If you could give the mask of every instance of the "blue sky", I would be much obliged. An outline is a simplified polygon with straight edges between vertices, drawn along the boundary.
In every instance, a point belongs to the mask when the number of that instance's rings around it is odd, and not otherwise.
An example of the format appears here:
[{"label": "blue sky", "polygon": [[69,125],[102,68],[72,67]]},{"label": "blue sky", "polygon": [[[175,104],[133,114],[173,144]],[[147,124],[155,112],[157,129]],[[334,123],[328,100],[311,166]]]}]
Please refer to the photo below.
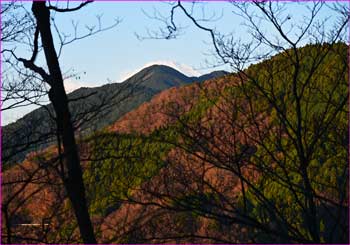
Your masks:
[{"label": "blue sky", "polygon": [[[96,2],[73,15],[74,18],[81,20],[81,26],[84,26],[83,22],[87,22],[92,23],[96,22],[95,15],[99,13],[103,13],[103,24],[106,25],[113,23],[113,18],[119,18],[123,21],[113,29],[70,45],[66,47],[61,62],[64,70],[78,65],[77,70],[86,72],[83,80],[88,84],[102,84],[107,82],[107,78],[118,83],[134,72],[147,65],[155,62],[176,63],[185,67],[192,68],[186,70],[193,70],[190,75],[196,75],[206,73],[219,68],[206,69],[208,66],[204,60],[210,56],[206,55],[211,46],[208,42],[208,34],[200,31],[195,28],[181,15],[177,15],[177,19],[180,24],[187,27],[184,34],[173,40],[144,40],[140,41],[135,34],[143,35],[147,35],[147,29],[155,30],[163,25],[161,22],[148,18],[143,12],[153,14],[154,8],[160,11],[165,15],[169,13],[170,7],[168,3],[152,2],[145,2],[141,3],[137,2]],[[210,12],[216,12],[219,16],[224,10],[224,3],[211,3]],[[70,18],[66,14],[62,20],[58,19],[61,26],[70,26]],[[229,26],[222,25],[223,29],[229,29]]]},{"label": "blue sky", "polygon": [[[122,20],[120,24],[114,28],[85,39],[77,41],[65,47],[60,58],[62,72],[78,73],[81,79],[70,78],[65,81],[67,90],[71,91],[82,86],[88,87],[99,86],[108,82],[120,82],[144,67],[156,63],[160,63],[173,66],[188,75],[198,75],[221,69],[229,70],[229,66],[223,67],[210,68],[206,61],[212,59],[211,53],[212,47],[208,34],[196,28],[181,14],[176,14],[176,23],[186,27],[184,34],[173,40],[138,40],[134,33],[147,36],[147,29],[154,30],[164,27],[160,21],[150,19],[144,13],[152,14],[155,9],[165,15],[169,15],[171,7],[167,2],[138,2],[95,2],[78,11],[71,13],[56,13],[55,17],[58,28],[67,33],[73,34],[72,20],[79,22],[79,33],[84,33],[84,26],[97,24],[96,15],[103,14],[102,25],[108,26],[117,18]],[[214,15],[222,17],[217,20],[205,24],[211,27],[215,27],[218,31],[248,40],[247,30],[241,25],[242,20],[232,13],[232,6],[226,2],[209,2],[199,6],[196,12],[197,16],[201,16],[203,8],[207,17]],[[2,125],[14,121],[35,108],[33,105],[2,114]],[[306,9],[305,6],[291,4],[288,8],[288,12],[295,13],[296,18],[301,18]],[[43,64],[42,58],[37,61]],[[323,15],[331,14],[326,11]],[[24,56],[29,55],[24,52]]]}]

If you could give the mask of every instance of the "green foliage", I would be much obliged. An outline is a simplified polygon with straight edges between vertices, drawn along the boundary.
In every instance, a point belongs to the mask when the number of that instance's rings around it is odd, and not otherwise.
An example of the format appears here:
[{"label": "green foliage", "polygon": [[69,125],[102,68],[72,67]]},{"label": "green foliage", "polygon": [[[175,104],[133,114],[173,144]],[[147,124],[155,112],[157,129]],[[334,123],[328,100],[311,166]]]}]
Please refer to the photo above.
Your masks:
[{"label": "green foliage", "polygon": [[[255,111],[269,117],[269,128],[264,131],[264,137],[258,138],[258,150],[251,159],[252,163],[261,171],[261,178],[254,183],[256,190],[248,189],[249,213],[263,224],[276,224],[284,233],[292,236],[291,229],[298,230],[304,238],[313,240],[306,215],[311,210],[306,206],[307,198],[305,179],[302,169],[305,169],[312,188],[316,207],[317,228],[320,232],[322,241],[331,241],[329,235],[325,230],[330,221],[325,216],[323,209],[325,205],[332,209],[330,202],[316,198],[315,193],[333,202],[342,202],[346,197],[347,190],[346,183],[348,169],[347,162],[348,122],[347,118],[348,88],[348,69],[346,61],[347,49],[346,45],[339,43],[330,50],[328,45],[311,45],[297,50],[301,64],[297,68],[294,64],[294,54],[291,50],[276,56],[270,60],[250,67],[246,72],[250,78],[249,82],[238,89],[243,94],[249,98]],[[268,200],[262,200],[257,196],[258,191]],[[266,236],[262,235],[260,240],[266,242]],[[272,213],[272,206],[276,208]]]},{"label": "green foliage", "polygon": [[159,169],[165,166],[164,157],[171,147],[169,144],[158,142],[157,137],[161,133],[157,132],[147,137],[131,135],[120,135],[112,133],[103,133],[97,134],[90,138],[91,142],[91,158],[84,173],[84,180],[86,185],[90,211],[93,214],[106,215],[119,207],[121,201],[124,200],[132,194],[132,189],[140,185],[144,182],[148,180],[157,173]]},{"label": "green foliage", "polygon": [[[347,79],[348,69],[345,62],[347,47],[343,44],[337,44],[331,49],[326,45],[312,45],[297,50],[300,63],[296,66],[292,50],[287,51],[259,64],[252,66],[245,71],[249,79],[240,85],[225,88],[221,94],[210,95],[210,91],[202,90],[197,103],[172,126],[160,129],[149,136],[123,135],[104,133],[93,136],[92,157],[84,177],[87,185],[90,210],[93,214],[105,215],[117,208],[121,201],[132,194],[132,189],[147,181],[166,165],[164,161],[166,155],[172,147],[181,146],[189,152],[208,151],[215,142],[208,142],[209,138],[202,139],[194,137],[196,130],[210,130],[211,124],[209,120],[203,123],[206,113],[218,104],[229,102],[236,107],[228,115],[243,125],[241,131],[248,127],[247,140],[253,142],[256,148],[249,158],[249,165],[258,172],[258,176],[251,180],[251,186],[246,188],[246,201],[240,195],[237,210],[242,213],[245,205],[247,215],[264,226],[273,230],[278,230],[278,234],[268,234],[258,229],[251,230],[257,242],[294,242],[298,239],[313,241],[310,225],[308,195],[306,181],[310,182],[312,190],[311,194],[316,206],[316,228],[319,232],[321,241],[332,241],[329,231],[332,221],[325,214],[324,207],[333,209],[332,202],[340,202],[347,199],[347,144],[348,140],[347,117]],[[175,198],[171,205],[184,211],[187,216],[196,217],[211,214],[214,208],[219,215],[221,206],[218,197],[209,193],[198,195],[185,192],[184,196]],[[260,134],[252,133],[252,127],[259,127]],[[241,142],[234,145],[240,148],[246,145]],[[220,161],[219,157],[213,161]],[[335,240],[342,241],[340,237]]]},{"label": "green foliage", "polygon": [[219,96],[215,96],[209,95],[208,94],[206,90],[202,90],[199,95],[198,101],[197,102],[190,111],[181,116],[180,120],[185,122],[185,123],[189,125],[198,123],[205,115],[206,112],[218,102]]},{"label": "green foliage", "polygon": [[[269,234],[258,229],[249,230],[257,242],[272,242],[289,243],[298,241],[296,238],[313,241],[307,216],[310,212],[307,202],[306,179],[310,181],[312,192],[316,207],[316,220],[321,242],[329,242],[334,241],[329,231],[332,227],[345,228],[343,223],[332,225],[332,221],[325,213],[325,209],[335,209],[332,203],[346,204],[340,200],[347,200],[347,184],[348,174],[347,159],[348,125],[347,112],[348,92],[347,83],[348,68],[346,64],[347,46],[340,43],[329,49],[329,45],[311,45],[297,50],[301,63],[296,67],[291,49],[259,64],[253,65],[245,71],[249,79],[238,86],[226,87],[222,93],[210,95],[205,90],[201,91],[198,101],[189,112],[180,117],[178,122],[171,126],[160,129],[148,136],[138,135],[120,135],[113,133],[96,133],[87,140],[91,154],[91,158],[84,172],[90,211],[92,214],[105,216],[119,207],[122,201],[133,195],[133,190],[156,175],[162,167],[166,166],[165,158],[172,148],[179,146],[191,152],[209,151],[216,142],[208,137],[203,139],[193,136],[197,130],[210,130],[211,123],[222,123],[218,121],[202,123],[208,111],[218,104],[238,101],[226,112],[233,118],[231,128],[241,124],[240,132],[247,129],[247,141],[254,142],[255,149],[245,164],[258,173],[250,182],[251,186],[246,187],[246,201],[241,194],[237,203],[237,217],[248,217],[279,233]],[[184,193],[184,195],[174,198],[170,204],[172,208],[180,210],[175,217],[177,224],[184,224],[188,219],[196,221],[198,217],[216,213],[218,218],[226,208],[218,196],[211,193]],[[223,155],[212,159],[220,165],[230,153],[224,150]],[[226,222],[214,217],[213,231]],[[240,142],[233,144],[241,151],[247,145]],[[235,203],[231,196],[225,196],[230,204]],[[231,138],[225,138],[221,135],[213,135],[222,138],[221,143]],[[254,131],[254,127],[259,127],[259,134]],[[335,241],[342,242],[341,238],[335,237]]]}]

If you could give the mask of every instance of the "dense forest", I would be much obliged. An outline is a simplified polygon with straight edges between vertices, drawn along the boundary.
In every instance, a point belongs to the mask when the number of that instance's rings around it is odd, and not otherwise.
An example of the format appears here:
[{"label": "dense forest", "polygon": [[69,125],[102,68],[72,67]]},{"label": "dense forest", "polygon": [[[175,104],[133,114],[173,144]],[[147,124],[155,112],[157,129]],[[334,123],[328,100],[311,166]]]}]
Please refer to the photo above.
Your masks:
[{"label": "dense forest", "polygon": [[[34,58],[27,60],[15,57],[24,67],[38,73],[51,88],[48,93],[51,104],[32,112],[15,123],[4,127],[2,166],[2,243],[326,243],[349,243],[349,117],[349,64],[348,59],[349,45],[340,37],[349,20],[347,11],[335,32],[331,32],[330,39],[311,41],[299,46],[301,38],[294,42],[284,31],[271,2],[235,3],[243,15],[249,13],[245,4],[256,6],[277,29],[287,47],[278,46],[260,32],[253,33],[258,43],[270,46],[268,55],[253,56],[254,47],[224,42],[224,38],[194,19],[181,2],[172,6],[171,25],[162,35],[174,35],[176,29],[173,12],[179,9],[200,29],[211,34],[217,58],[234,68],[232,73],[220,71],[197,77],[189,77],[167,66],[154,66],[144,69],[123,83],[106,85],[98,88],[82,88],[66,95],[57,56],[50,40],[50,11],[71,11],[41,2],[34,2],[32,10],[37,23],[34,32]],[[34,64],[39,37],[46,56],[48,72]],[[314,19],[312,15],[301,35],[308,35]],[[310,10],[315,16],[319,7],[316,2]],[[90,3],[82,2],[74,11]],[[249,65],[243,66],[243,60],[248,61]]]}]

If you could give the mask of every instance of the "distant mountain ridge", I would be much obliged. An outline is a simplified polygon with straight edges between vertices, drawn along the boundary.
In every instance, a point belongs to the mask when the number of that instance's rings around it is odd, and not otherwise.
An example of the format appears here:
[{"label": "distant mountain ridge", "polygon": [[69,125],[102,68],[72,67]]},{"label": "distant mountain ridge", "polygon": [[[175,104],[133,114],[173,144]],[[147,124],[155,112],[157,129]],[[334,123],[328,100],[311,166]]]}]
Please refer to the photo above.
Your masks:
[{"label": "distant mountain ridge", "polygon": [[[143,69],[121,83],[114,83],[92,88],[82,87],[67,95],[70,101],[70,107],[74,124],[80,134],[84,135],[103,128],[111,124],[128,112],[136,108],[143,103],[150,100],[155,94],[172,87],[177,87],[189,84],[195,82],[202,82],[210,78],[215,78],[229,74],[224,71],[217,71],[197,77],[189,77],[171,67],[163,65],[153,65]],[[55,122],[53,117],[54,113],[50,103],[48,106],[39,108],[27,114],[15,122],[2,127],[3,136],[2,149],[2,160],[6,165],[6,162],[14,162],[23,160],[25,156],[28,152],[40,150],[55,142]]]},{"label": "distant mountain ridge", "polygon": [[[298,112],[291,105],[295,101],[290,84],[293,77],[293,61],[283,52],[274,57],[250,66],[245,72],[248,76],[233,74],[200,83],[195,82],[187,86],[175,86],[159,93],[102,130],[78,142],[89,210],[96,230],[99,243],[199,243],[203,244],[221,241],[229,243],[260,242],[299,242],[299,236],[286,239],[278,237],[279,229],[285,229],[284,223],[274,223],[276,217],[275,210],[304,236],[306,241],[312,241],[305,231],[305,215],[297,201],[305,198],[307,194],[301,184],[299,165],[296,159],[298,145],[294,143],[294,137],[287,137],[288,128],[282,122],[280,115],[288,115],[289,119],[296,121]],[[346,62],[348,46],[339,44],[332,50],[323,49],[320,45],[309,45],[300,49],[301,65],[301,74],[310,74],[310,61],[319,56],[317,50],[326,55],[307,87],[313,89],[302,103],[302,115],[306,139],[320,139],[308,171],[315,195],[318,224],[323,226],[322,242],[348,244],[348,203],[346,199],[348,191],[347,161],[348,131],[347,103],[348,67]],[[74,215],[67,207],[61,197],[62,189],[57,187],[62,178],[45,164],[56,158],[56,150],[54,145],[41,152],[34,153],[23,162],[4,171],[3,180],[11,185],[3,186],[4,200],[8,201],[22,184],[12,180],[22,176],[35,180],[32,184],[24,185],[22,193],[34,193],[17,213],[16,217],[38,223],[53,215],[53,225],[56,220],[63,223],[56,229],[50,230],[60,238],[71,226]],[[131,88],[144,82],[143,91],[152,91],[152,84],[148,84],[153,76],[146,72],[138,78],[127,83]],[[288,102],[279,115],[271,106],[270,93],[276,96],[275,102]],[[272,227],[277,236],[266,236],[265,231],[255,231],[255,224],[261,222],[261,227]],[[246,213],[242,183],[239,176],[245,180],[248,206]],[[320,120],[320,116],[332,114],[335,109],[340,116]],[[113,84],[103,86],[107,96],[112,92]],[[319,138],[320,125],[325,125],[329,128]],[[273,77],[277,79],[270,83],[272,66],[276,72]],[[25,234],[35,239],[37,233],[30,233],[25,230]],[[80,238],[78,233],[69,239],[76,241]],[[177,83],[176,79],[171,83],[165,80],[164,86]],[[326,99],[324,91],[330,91],[331,97]],[[260,80],[258,85],[254,79],[248,79],[249,75]],[[82,87],[79,97],[88,90]],[[322,104],[326,100],[330,101],[329,107]],[[338,186],[344,186],[337,194]],[[245,219],[255,221],[246,223]],[[265,198],[267,203],[261,202]]]}]

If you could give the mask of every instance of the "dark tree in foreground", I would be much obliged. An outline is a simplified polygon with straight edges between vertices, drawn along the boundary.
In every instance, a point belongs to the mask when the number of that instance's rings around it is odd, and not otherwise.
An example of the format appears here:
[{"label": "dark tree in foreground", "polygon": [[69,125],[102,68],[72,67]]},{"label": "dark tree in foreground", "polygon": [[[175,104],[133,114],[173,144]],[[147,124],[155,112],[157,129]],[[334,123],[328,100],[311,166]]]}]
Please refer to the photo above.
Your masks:
[{"label": "dark tree in foreground", "polygon": [[[77,11],[92,1],[84,2],[73,8],[61,8],[48,4],[44,1],[32,3],[32,10],[33,16],[23,7],[14,3],[2,6],[2,13],[7,14],[7,21],[2,25],[2,29],[6,35],[2,37],[2,41],[9,43],[9,49],[2,50],[2,54],[7,55],[6,62],[12,66],[13,70],[18,72],[18,77],[23,79],[19,85],[10,83],[5,85],[7,89],[6,97],[2,102],[9,101],[9,106],[5,108],[9,110],[18,106],[26,106],[26,102],[36,104],[36,99],[45,95],[45,88],[49,87],[48,96],[53,108],[54,115],[47,109],[56,124],[56,130],[36,138],[35,131],[30,131],[25,137],[35,139],[15,148],[18,152],[24,151],[32,145],[49,138],[53,135],[57,136],[58,156],[55,161],[46,163],[48,167],[55,170],[61,178],[70,202],[71,201],[75,216],[77,220],[81,236],[85,243],[96,243],[93,227],[88,212],[82,173],[75,135],[75,127],[79,127],[79,123],[86,121],[93,115],[97,113],[91,109],[87,112],[88,116],[81,115],[80,121],[74,127],[67,96],[64,86],[64,80],[58,59],[63,46],[72,42],[114,27],[117,23],[106,28],[102,28],[100,23],[97,29],[88,29],[87,35],[79,36],[75,35],[72,39],[68,39],[60,33],[54,23],[60,42],[59,54],[56,52],[51,27],[53,20],[49,11],[63,12]],[[31,177],[24,180],[7,183],[23,183],[22,188],[6,201],[3,211],[8,215],[8,206],[18,194],[22,195],[21,191],[27,186],[34,183],[32,178],[37,172],[45,171],[42,164],[38,166],[38,171],[33,171]],[[15,45],[27,39],[32,51],[32,57],[28,59],[17,57],[15,53]],[[48,71],[34,63],[40,51],[44,52]],[[25,12],[22,19],[15,15],[8,17],[15,10],[19,7]],[[11,223],[8,219],[7,226],[7,241],[11,243]],[[22,71],[19,63],[31,72]],[[26,196],[19,204],[23,204],[30,197]],[[9,71],[9,75],[16,76]],[[35,84],[35,80],[42,81]],[[100,111],[102,106],[95,110]]]},{"label": "dark tree in foreground", "polygon": [[49,72],[48,74],[40,68],[35,66],[34,62],[36,53],[33,54],[32,60],[21,60],[25,67],[39,73],[45,81],[50,85],[49,98],[53,105],[57,118],[57,126],[59,134],[62,138],[64,162],[67,169],[67,175],[64,180],[64,184],[66,188],[70,200],[71,200],[73,207],[84,243],[96,243],[92,224],[89,215],[86,202],[84,183],[83,183],[81,166],[74,134],[74,131],[69,110],[67,96],[64,88],[63,79],[56,52],[50,27],[50,11],[45,2],[33,2],[32,10],[36,20],[36,35],[40,35]]}]

